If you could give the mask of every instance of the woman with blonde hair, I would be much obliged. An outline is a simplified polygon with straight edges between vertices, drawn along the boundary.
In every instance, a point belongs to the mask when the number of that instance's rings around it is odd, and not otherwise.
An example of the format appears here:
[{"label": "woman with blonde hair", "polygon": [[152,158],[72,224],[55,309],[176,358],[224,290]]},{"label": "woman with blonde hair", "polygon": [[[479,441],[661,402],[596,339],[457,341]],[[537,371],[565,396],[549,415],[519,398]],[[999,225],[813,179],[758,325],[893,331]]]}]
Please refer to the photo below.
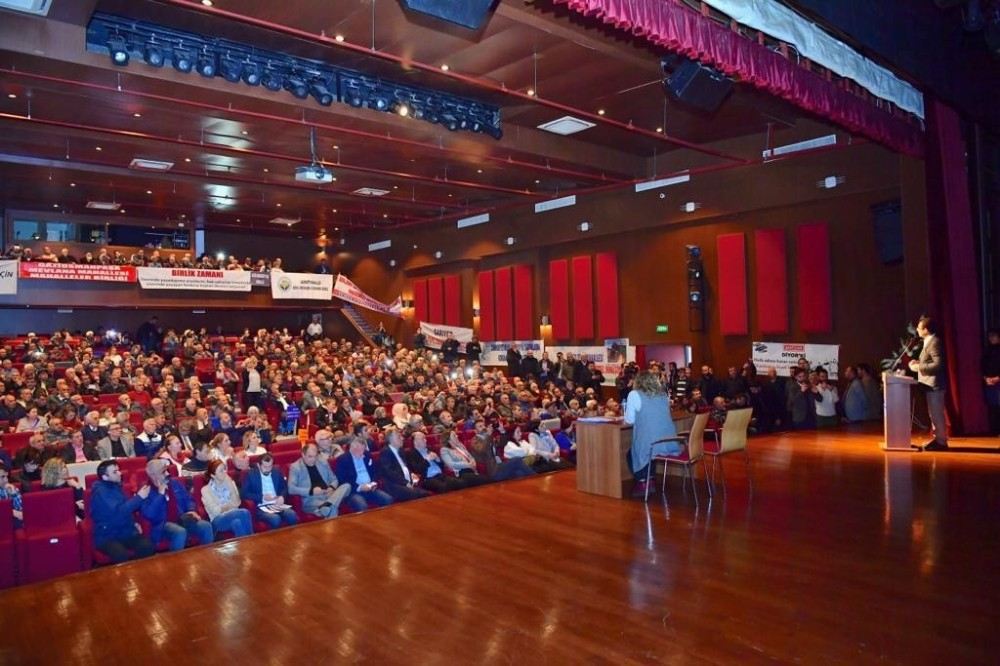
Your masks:
[{"label": "woman with blonde hair", "polygon": [[654,455],[678,455],[684,447],[676,441],[663,442],[658,440],[675,437],[677,433],[670,411],[670,400],[664,387],[657,375],[648,371],[643,371],[636,376],[633,386],[626,399],[624,421],[634,427],[629,461],[636,481],[633,491],[633,496],[644,496],[646,491],[646,476],[647,468]]},{"label": "woman with blonde hair", "polygon": [[67,465],[63,459],[58,457],[54,457],[47,460],[41,471],[41,490],[53,490],[67,487],[73,489],[77,518],[81,520],[84,518],[84,491],[79,481],[74,477],[70,476]]}]

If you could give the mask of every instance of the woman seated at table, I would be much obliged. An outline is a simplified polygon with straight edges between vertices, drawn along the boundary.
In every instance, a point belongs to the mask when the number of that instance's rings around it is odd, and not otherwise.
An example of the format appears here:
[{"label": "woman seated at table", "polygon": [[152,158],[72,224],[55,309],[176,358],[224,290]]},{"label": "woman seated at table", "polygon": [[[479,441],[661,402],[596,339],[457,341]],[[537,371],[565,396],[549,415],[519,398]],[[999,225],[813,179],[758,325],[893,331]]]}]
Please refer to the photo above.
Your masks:
[{"label": "woman seated at table", "polygon": [[683,449],[683,445],[675,441],[655,443],[663,439],[677,436],[676,428],[671,416],[669,398],[663,385],[655,374],[645,371],[637,375],[634,381],[634,388],[628,395],[626,400],[624,422],[633,425],[632,441],[629,459],[636,482],[633,491],[633,496],[641,497],[645,495],[647,468],[653,456],[678,455]]},{"label": "woman seated at table", "polygon": [[201,488],[201,497],[203,505],[216,535],[220,532],[231,531],[238,537],[253,534],[252,518],[248,510],[240,507],[241,499],[236,485],[228,474],[226,464],[220,460],[213,460],[209,463],[205,476],[207,483]]}]

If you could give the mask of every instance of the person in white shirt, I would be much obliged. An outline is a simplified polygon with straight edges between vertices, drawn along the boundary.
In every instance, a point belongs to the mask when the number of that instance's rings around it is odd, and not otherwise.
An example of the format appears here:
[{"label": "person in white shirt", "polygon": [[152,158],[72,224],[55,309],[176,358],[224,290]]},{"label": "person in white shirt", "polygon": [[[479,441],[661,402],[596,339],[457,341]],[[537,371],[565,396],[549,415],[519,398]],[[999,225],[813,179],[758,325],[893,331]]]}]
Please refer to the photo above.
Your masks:
[{"label": "person in white shirt", "polygon": [[817,421],[817,428],[827,428],[836,427],[840,421],[837,413],[837,405],[839,398],[837,387],[829,383],[827,370],[821,368],[817,372],[817,381],[813,388]]}]

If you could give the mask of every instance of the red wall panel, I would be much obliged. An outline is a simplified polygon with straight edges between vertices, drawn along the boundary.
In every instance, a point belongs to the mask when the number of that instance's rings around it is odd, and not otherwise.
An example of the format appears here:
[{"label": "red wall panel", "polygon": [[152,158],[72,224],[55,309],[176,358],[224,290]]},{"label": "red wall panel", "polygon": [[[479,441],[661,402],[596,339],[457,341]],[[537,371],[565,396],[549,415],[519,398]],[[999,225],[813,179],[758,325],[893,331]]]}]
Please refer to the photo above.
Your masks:
[{"label": "red wall panel", "polygon": [[598,253],[595,258],[596,262],[596,282],[597,292],[596,303],[597,309],[598,339],[619,338],[620,328],[617,255],[613,253]]},{"label": "red wall panel", "polygon": [[549,269],[549,312],[553,338],[557,340],[570,340],[569,295],[569,282],[568,259],[550,260]]},{"label": "red wall panel", "polygon": [[492,271],[485,271],[478,274],[479,303],[480,313],[480,328],[479,336],[481,340],[488,341],[495,340],[495,319],[494,276]]},{"label": "red wall panel", "polygon": [[442,277],[433,277],[427,279],[428,291],[428,312],[429,322],[439,324],[444,323],[443,281]]},{"label": "red wall panel", "polygon": [[798,226],[796,230],[797,242],[797,263],[798,307],[799,323],[802,331],[815,333],[830,332],[832,328],[832,306],[830,245],[828,227],[826,223],[812,223]]},{"label": "red wall panel", "polygon": [[743,233],[717,235],[718,286],[720,313],[720,330],[723,335],[746,335],[749,331],[746,266],[745,237]]},{"label": "red wall panel", "polygon": [[590,256],[572,257],[573,303],[573,336],[578,339],[590,339],[594,337],[594,317],[592,260]]},{"label": "red wall panel", "polygon": [[764,229],[755,231],[754,237],[755,251],[755,286],[757,327],[760,333],[773,333],[786,334],[788,330],[788,294],[786,242],[784,229]]},{"label": "red wall panel", "polygon": [[515,339],[524,340],[535,339],[534,328],[534,307],[533,299],[534,291],[532,266],[528,265],[517,265],[513,267],[515,320],[514,333]]},{"label": "red wall panel", "polygon": [[495,290],[496,298],[495,302],[496,336],[497,340],[514,340],[513,312],[512,271],[510,267],[505,267],[494,270]]},{"label": "red wall panel", "polygon": [[444,276],[444,324],[451,326],[459,326],[461,318],[460,311],[461,287],[460,274]]},{"label": "red wall panel", "polygon": [[428,304],[427,279],[420,279],[413,282],[413,291],[414,311],[416,322],[428,322]]}]

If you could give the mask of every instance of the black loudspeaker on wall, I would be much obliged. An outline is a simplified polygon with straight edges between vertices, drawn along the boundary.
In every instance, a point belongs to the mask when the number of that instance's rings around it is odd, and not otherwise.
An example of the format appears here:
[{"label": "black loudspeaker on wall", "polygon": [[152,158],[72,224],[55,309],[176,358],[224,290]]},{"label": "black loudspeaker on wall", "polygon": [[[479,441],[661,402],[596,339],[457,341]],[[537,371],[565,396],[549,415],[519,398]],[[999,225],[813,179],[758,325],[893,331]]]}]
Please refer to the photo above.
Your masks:
[{"label": "black loudspeaker on wall", "polygon": [[664,80],[664,86],[667,92],[679,101],[690,106],[710,113],[716,111],[731,91],[733,86],[733,81],[719,71],[688,59],[677,57],[665,57],[661,63],[667,76]]},{"label": "black loudspeaker on wall", "polygon": [[474,30],[479,29],[486,20],[493,8],[499,0],[401,0],[404,7],[416,12],[429,15]]}]

